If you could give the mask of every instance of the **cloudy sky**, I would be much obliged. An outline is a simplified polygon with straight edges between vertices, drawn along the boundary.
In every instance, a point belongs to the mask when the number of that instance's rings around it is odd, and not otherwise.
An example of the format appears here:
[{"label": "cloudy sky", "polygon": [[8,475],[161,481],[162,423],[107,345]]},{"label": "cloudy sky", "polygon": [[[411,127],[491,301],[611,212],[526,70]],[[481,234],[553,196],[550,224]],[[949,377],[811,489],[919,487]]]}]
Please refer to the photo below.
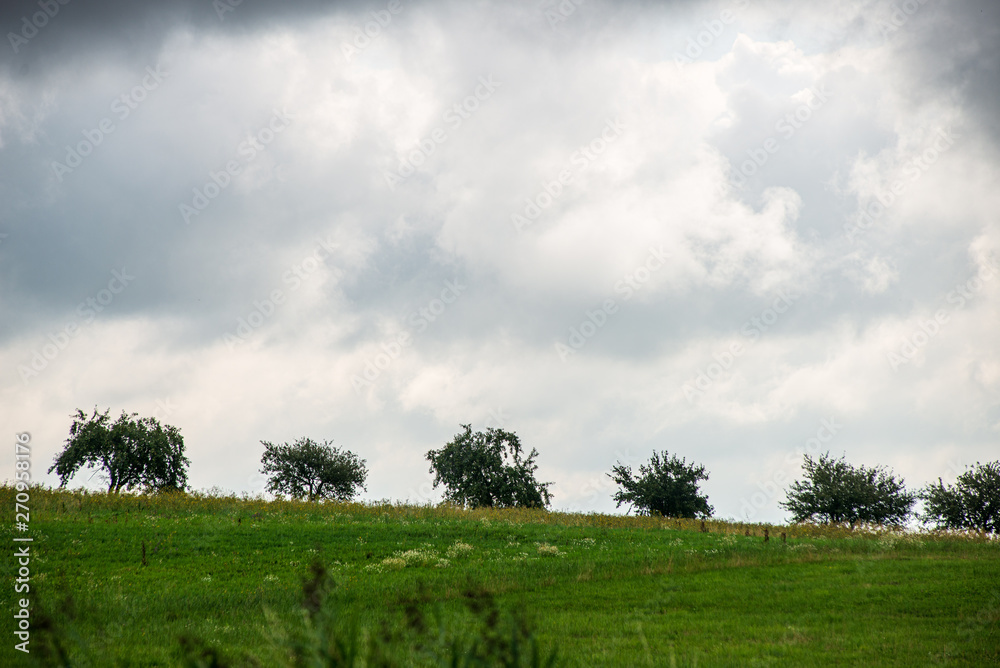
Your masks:
[{"label": "cloudy sky", "polygon": [[[886,464],[915,487],[1000,454],[1000,53],[1000,5],[993,1],[647,2],[586,1],[290,3],[225,0],[164,3],[16,1],[0,14],[0,297],[0,434],[31,433],[34,479],[57,485],[45,471],[65,440],[75,408],[137,412],[180,427],[187,446],[193,487],[260,492],[260,440],[329,439],[368,460],[368,499],[436,500],[424,456],[471,423],[475,429],[503,425],[539,451],[539,476],[553,482],[554,508],[613,512],[608,472],[617,461],[637,465],[661,449],[704,463],[712,475],[704,486],[718,516],[780,521],[779,490],[800,471],[801,453],[828,451],[857,464]],[[0,478],[13,478],[13,456],[0,463]]]}]

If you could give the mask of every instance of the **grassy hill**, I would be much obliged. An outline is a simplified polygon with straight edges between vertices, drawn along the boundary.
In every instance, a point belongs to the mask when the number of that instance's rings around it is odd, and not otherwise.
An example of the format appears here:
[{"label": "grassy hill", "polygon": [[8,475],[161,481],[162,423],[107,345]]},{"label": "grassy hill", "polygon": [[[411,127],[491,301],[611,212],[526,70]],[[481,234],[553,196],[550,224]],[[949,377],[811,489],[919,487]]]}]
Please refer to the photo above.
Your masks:
[{"label": "grassy hill", "polygon": [[[654,518],[391,505],[319,504],[191,495],[121,496],[31,489],[29,530],[23,533],[6,524],[4,541],[31,536],[30,594],[4,587],[4,608],[15,611],[19,597],[31,597],[31,655],[2,648],[3,665],[66,664],[84,666],[141,665],[353,665],[400,665],[502,665],[516,654],[521,665],[544,665],[554,652],[559,665],[582,666],[855,666],[995,665],[1000,662],[1000,542],[973,535],[911,534],[802,526],[782,527]],[[16,559],[3,562],[8,584],[18,575]],[[13,509],[15,490],[0,486],[2,502]]]}]

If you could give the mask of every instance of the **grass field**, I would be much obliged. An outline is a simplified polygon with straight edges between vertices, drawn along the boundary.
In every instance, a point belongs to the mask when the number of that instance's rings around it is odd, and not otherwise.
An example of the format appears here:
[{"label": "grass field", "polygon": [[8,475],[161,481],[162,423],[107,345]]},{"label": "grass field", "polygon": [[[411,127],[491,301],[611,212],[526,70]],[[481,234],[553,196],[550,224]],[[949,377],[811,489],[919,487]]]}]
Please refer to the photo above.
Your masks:
[{"label": "grass field", "polygon": [[[358,654],[352,665],[498,665],[516,651],[525,665],[542,664],[554,652],[560,666],[856,666],[997,665],[1000,661],[1000,541],[974,536],[851,531],[842,527],[744,525],[655,518],[362,504],[317,504],[200,496],[113,496],[32,489],[30,531],[18,534],[8,522],[3,529],[8,546],[16,535],[33,536],[31,568],[32,631],[29,657],[12,649],[13,639],[0,653],[2,665],[61,664],[80,666],[147,665],[337,665],[337,648]],[[16,560],[6,559],[4,609],[15,611]],[[14,489],[0,486],[2,502],[14,508]]]}]

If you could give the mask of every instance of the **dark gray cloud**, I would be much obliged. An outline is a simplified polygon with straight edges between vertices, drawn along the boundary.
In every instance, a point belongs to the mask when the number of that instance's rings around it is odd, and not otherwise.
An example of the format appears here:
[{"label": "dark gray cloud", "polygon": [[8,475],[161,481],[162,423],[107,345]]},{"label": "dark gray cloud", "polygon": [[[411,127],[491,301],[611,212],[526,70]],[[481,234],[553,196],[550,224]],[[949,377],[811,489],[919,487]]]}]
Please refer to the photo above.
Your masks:
[{"label": "dark gray cloud", "polygon": [[[65,3],[21,0],[4,4],[0,11],[0,21],[5,33],[13,33],[18,37],[7,39],[1,62],[23,76],[34,76],[39,68],[50,67],[87,52],[100,52],[109,57],[135,61],[147,61],[159,51],[171,33],[180,30],[236,36],[284,27],[295,28],[329,15],[348,12],[357,14],[369,8],[367,3],[346,1],[301,0],[285,3],[268,3],[254,0],[232,1],[183,0],[168,3],[115,1],[89,2],[70,1]],[[371,10],[385,10],[382,6],[371,5]]]}]

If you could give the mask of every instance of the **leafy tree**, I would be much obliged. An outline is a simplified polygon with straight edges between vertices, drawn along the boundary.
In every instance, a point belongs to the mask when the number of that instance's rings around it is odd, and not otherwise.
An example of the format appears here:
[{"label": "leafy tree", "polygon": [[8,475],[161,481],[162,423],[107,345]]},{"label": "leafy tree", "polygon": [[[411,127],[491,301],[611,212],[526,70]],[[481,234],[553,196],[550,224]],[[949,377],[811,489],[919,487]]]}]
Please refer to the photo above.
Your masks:
[{"label": "leafy tree", "polygon": [[623,465],[619,462],[609,475],[620,488],[613,497],[619,507],[624,503],[631,504],[642,514],[689,518],[707,518],[712,516],[713,507],[709,505],[707,496],[699,494],[699,480],[707,481],[710,476],[703,465],[688,464],[685,459],[672,455],[665,451],[661,454],[654,451],[649,464],[640,464],[638,476],[634,475],[630,466]]},{"label": "leafy tree", "polygon": [[814,461],[809,454],[804,455],[805,481],[795,481],[786,493],[788,499],[778,505],[792,513],[794,522],[817,521],[824,523],[866,523],[900,525],[907,521],[916,498],[915,494],[906,491],[904,481],[882,467],[867,468],[863,466],[853,467],[842,458],[834,460],[827,452]]},{"label": "leafy tree", "polygon": [[1000,532],[1000,461],[983,464],[977,462],[975,466],[958,476],[954,485],[945,486],[939,477],[937,484],[929,484],[921,491],[920,496],[924,502],[924,512],[920,518],[925,522],[936,522],[937,528],[958,529],[972,529],[996,534]]},{"label": "leafy tree", "polygon": [[112,422],[109,409],[102,413],[95,408],[90,418],[81,410],[77,409],[64,450],[57,455],[49,473],[55,471],[60,478],[60,486],[64,486],[83,467],[100,469],[108,480],[108,491],[116,493],[140,487],[150,490],[184,489],[187,484],[186,468],[191,462],[185,457],[183,439],[177,427],[160,425],[155,418],[139,418],[137,413],[129,415],[123,411],[120,417]]},{"label": "leafy tree", "polygon": [[368,474],[365,461],[349,450],[341,450],[331,446],[329,441],[318,443],[308,438],[301,438],[292,443],[275,444],[265,441],[260,442],[266,447],[262,457],[262,473],[270,476],[266,489],[275,494],[287,494],[294,498],[350,500],[361,490],[366,490],[365,483]]},{"label": "leafy tree", "polygon": [[537,450],[533,448],[527,458],[522,458],[522,446],[516,433],[490,427],[484,432],[472,432],[471,425],[460,425],[465,429],[439,450],[431,450],[425,456],[431,463],[430,472],[435,474],[433,486],[444,485],[445,499],[468,507],[519,507],[544,508],[551,503],[551,495],[547,488],[553,483],[539,483],[535,478]]}]

